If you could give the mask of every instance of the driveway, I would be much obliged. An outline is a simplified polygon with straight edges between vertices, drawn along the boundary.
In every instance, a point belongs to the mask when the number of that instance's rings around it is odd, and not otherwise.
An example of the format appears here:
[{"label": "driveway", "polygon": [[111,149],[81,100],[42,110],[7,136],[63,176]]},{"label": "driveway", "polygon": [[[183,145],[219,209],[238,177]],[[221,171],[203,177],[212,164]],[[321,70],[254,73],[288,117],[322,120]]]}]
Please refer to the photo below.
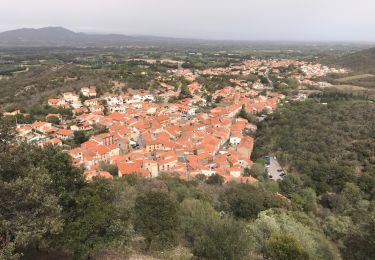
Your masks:
[{"label": "driveway", "polygon": [[278,162],[276,158],[275,160],[274,157],[270,157],[270,164],[268,168],[267,167],[268,173],[268,174],[272,176],[272,178],[269,178],[276,181],[278,180],[282,180],[283,178],[284,177],[280,176],[284,171],[277,171],[281,169],[283,169],[282,168]]}]

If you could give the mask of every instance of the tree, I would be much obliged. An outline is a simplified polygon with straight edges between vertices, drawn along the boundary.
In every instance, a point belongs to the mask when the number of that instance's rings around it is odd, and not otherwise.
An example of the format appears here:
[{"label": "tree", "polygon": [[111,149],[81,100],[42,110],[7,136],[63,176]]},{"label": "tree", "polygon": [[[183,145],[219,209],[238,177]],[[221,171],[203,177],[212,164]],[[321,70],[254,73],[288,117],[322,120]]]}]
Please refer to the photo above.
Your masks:
[{"label": "tree", "polygon": [[47,122],[57,125],[60,124],[60,119],[58,117],[54,116],[51,116],[47,118]]},{"label": "tree", "polygon": [[114,203],[115,199],[115,191],[113,187],[113,183],[103,179],[95,179],[94,181],[80,190],[72,203],[73,207],[68,213],[66,219],[66,224],[64,229],[63,240],[68,248],[73,251],[75,258],[89,258],[94,256],[104,250],[114,249],[126,246],[130,240],[131,236],[127,226],[130,219],[130,212],[124,208],[116,207]]},{"label": "tree", "polygon": [[248,238],[241,225],[242,224],[232,219],[232,218],[225,217],[222,219],[217,219],[217,221],[210,223],[205,227],[205,231],[203,236],[198,237],[193,247],[193,254],[204,259],[215,259],[219,260],[232,259],[248,259]]},{"label": "tree", "polygon": [[9,149],[9,146],[12,140],[14,140],[15,134],[15,132],[13,128],[15,124],[7,117],[2,117],[2,115],[0,115],[0,152],[4,152],[7,149]]},{"label": "tree", "polygon": [[253,222],[248,225],[248,233],[250,237],[250,242],[253,246],[252,250],[255,255],[261,255],[266,258],[269,253],[269,241],[274,234],[283,234],[294,238],[302,247],[309,256],[304,259],[335,259],[335,254],[330,243],[315,223],[304,213],[289,212],[279,209],[270,209],[260,213],[258,218]]},{"label": "tree", "polygon": [[206,183],[212,185],[222,185],[224,182],[224,178],[221,176],[217,174],[213,174],[207,178]]},{"label": "tree", "polygon": [[263,165],[258,163],[254,163],[251,168],[249,172],[249,176],[250,175],[256,178],[263,177],[266,173],[266,169]]},{"label": "tree", "polygon": [[285,82],[288,86],[289,88],[293,89],[297,89],[299,85],[299,83],[297,79],[293,78],[287,78],[285,81]]},{"label": "tree", "polygon": [[308,212],[309,211],[315,211],[317,208],[317,197],[315,191],[311,188],[305,188],[296,193],[293,193],[291,196],[293,202],[294,202],[301,207],[304,211]]},{"label": "tree", "polygon": [[344,216],[335,216],[334,215],[327,217],[324,221],[323,228],[324,232],[331,240],[336,241],[340,240],[341,239],[346,236],[353,225],[352,221],[351,221],[350,217]]},{"label": "tree", "polygon": [[215,103],[218,104],[224,99],[222,96],[218,96],[215,100]]},{"label": "tree", "polygon": [[167,193],[160,191],[149,191],[144,194],[139,195],[136,199],[134,209],[134,219],[135,229],[141,233],[145,239],[148,249],[162,249],[177,245],[178,234],[180,223],[179,217],[177,213],[177,206],[175,202],[171,200],[171,199]]},{"label": "tree", "polygon": [[288,174],[280,184],[280,188],[282,192],[286,194],[287,196],[291,196],[293,193],[297,192],[302,188],[303,184],[303,183],[299,176],[294,174]]},{"label": "tree", "polygon": [[344,259],[357,260],[367,260],[374,259],[375,251],[375,217],[372,215],[366,222],[362,223],[356,228],[352,228],[348,235],[345,237],[344,242],[343,254],[342,255]]},{"label": "tree", "polygon": [[1,239],[5,241],[2,254],[12,255],[12,249],[22,253],[24,248],[37,247],[42,244],[47,245],[51,242],[62,232],[63,224],[69,221],[66,217],[70,212],[74,203],[74,198],[78,191],[85,185],[81,169],[73,167],[70,156],[53,147],[42,148],[21,143],[16,143],[12,134],[12,130],[0,122],[0,133],[2,134],[0,150],[0,202],[2,206],[0,217],[0,233]]},{"label": "tree", "polygon": [[223,209],[232,213],[235,217],[245,219],[255,219],[260,212],[268,208],[275,207],[279,207],[282,205],[272,193],[262,189],[250,184],[232,184],[232,186],[221,196],[222,206]]},{"label": "tree", "polygon": [[[0,258],[9,258],[18,257],[15,251],[22,253],[25,248],[32,247],[36,247],[43,242],[47,243],[48,237],[58,234],[62,231],[63,220],[62,215],[62,208],[59,204],[61,193],[56,192],[54,179],[50,169],[41,163],[40,164],[34,163],[35,157],[34,151],[39,149],[23,144],[19,145],[14,142],[11,127],[5,122],[0,119],[0,203],[1,207],[0,222],[0,239],[1,243]],[[38,158],[39,162],[42,158]]]},{"label": "tree", "polygon": [[185,199],[181,205],[181,220],[183,233],[186,240],[191,244],[194,255],[199,258],[208,259],[248,259],[249,250],[248,237],[245,231],[242,227],[242,223],[236,221],[229,217],[221,217],[209,203],[200,200],[190,199]]},{"label": "tree", "polygon": [[118,167],[115,165],[108,164],[104,163],[102,163],[101,162],[100,167],[103,171],[107,171],[108,172],[113,176],[118,176]]},{"label": "tree", "polygon": [[182,84],[180,93],[179,94],[178,99],[182,99],[191,98],[192,96],[189,90],[185,84]]},{"label": "tree", "polygon": [[74,131],[74,141],[76,145],[77,143],[77,145],[81,144],[85,142],[89,139],[86,135],[85,131]]},{"label": "tree", "polygon": [[304,260],[309,259],[309,255],[303,248],[301,244],[292,236],[286,234],[278,233],[274,233],[268,241],[267,244],[267,255],[269,259],[276,260]]},{"label": "tree", "polygon": [[[58,198],[53,192],[51,181],[46,171],[35,168],[30,168],[29,170],[20,174],[14,173],[12,180],[6,180],[0,169],[0,199],[1,206],[0,223],[0,238],[2,242],[0,253],[1,260],[7,255],[17,257],[14,251],[22,252],[24,248],[37,246],[49,236],[59,234],[62,230],[63,223],[61,213],[61,208],[58,204]],[[0,159],[0,168],[1,169],[5,162]]]}]

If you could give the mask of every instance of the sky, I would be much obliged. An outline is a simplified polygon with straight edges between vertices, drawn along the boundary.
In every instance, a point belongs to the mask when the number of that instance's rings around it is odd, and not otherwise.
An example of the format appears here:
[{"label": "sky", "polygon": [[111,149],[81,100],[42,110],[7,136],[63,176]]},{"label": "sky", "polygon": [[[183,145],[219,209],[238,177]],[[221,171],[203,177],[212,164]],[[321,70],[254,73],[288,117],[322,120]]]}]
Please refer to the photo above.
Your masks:
[{"label": "sky", "polygon": [[301,41],[342,41],[375,42],[375,0],[227,0],[59,0],[0,0],[0,31],[26,27],[31,28],[36,28],[48,26],[61,26],[78,32],[101,33],[116,33],[132,35],[148,35],[187,38],[227,40]]}]

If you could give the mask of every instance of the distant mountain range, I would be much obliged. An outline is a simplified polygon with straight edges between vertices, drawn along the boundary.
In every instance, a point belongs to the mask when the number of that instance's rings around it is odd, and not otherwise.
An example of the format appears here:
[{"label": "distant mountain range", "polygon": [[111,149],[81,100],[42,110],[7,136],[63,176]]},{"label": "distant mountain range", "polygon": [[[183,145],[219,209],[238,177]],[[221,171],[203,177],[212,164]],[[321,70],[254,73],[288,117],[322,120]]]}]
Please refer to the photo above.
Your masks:
[{"label": "distant mountain range", "polygon": [[13,30],[0,33],[0,47],[108,47],[131,46],[145,46],[176,45],[193,44],[191,43],[200,44],[208,41],[189,39],[168,38],[166,37],[140,36],[129,36],[117,34],[95,34],[77,33],[62,27],[47,27],[38,29],[26,28]]}]

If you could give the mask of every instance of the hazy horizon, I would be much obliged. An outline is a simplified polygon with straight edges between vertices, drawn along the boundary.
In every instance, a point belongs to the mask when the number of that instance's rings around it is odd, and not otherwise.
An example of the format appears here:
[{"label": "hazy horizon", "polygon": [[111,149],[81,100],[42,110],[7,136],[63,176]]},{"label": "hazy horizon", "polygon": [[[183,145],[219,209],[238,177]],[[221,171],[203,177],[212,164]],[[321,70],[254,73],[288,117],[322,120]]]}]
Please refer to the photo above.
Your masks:
[{"label": "hazy horizon", "polygon": [[60,26],[76,32],[95,33],[107,34],[112,33],[130,35],[144,35],[168,37],[216,40],[271,41],[300,42],[375,42],[375,17],[372,13],[375,8],[375,2],[368,0],[334,0],[326,1],[322,0],[306,3],[302,1],[294,0],[275,1],[267,0],[260,2],[242,0],[222,1],[206,0],[202,1],[194,0],[187,1],[179,0],[156,0],[152,1],[142,0],[133,1],[125,0],[109,0],[105,2],[97,0],[82,0],[78,2],[71,0],[56,2],[45,0],[28,1],[24,0],[1,0],[2,7],[0,11],[0,32],[22,28],[38,28],[52,26]]}]

